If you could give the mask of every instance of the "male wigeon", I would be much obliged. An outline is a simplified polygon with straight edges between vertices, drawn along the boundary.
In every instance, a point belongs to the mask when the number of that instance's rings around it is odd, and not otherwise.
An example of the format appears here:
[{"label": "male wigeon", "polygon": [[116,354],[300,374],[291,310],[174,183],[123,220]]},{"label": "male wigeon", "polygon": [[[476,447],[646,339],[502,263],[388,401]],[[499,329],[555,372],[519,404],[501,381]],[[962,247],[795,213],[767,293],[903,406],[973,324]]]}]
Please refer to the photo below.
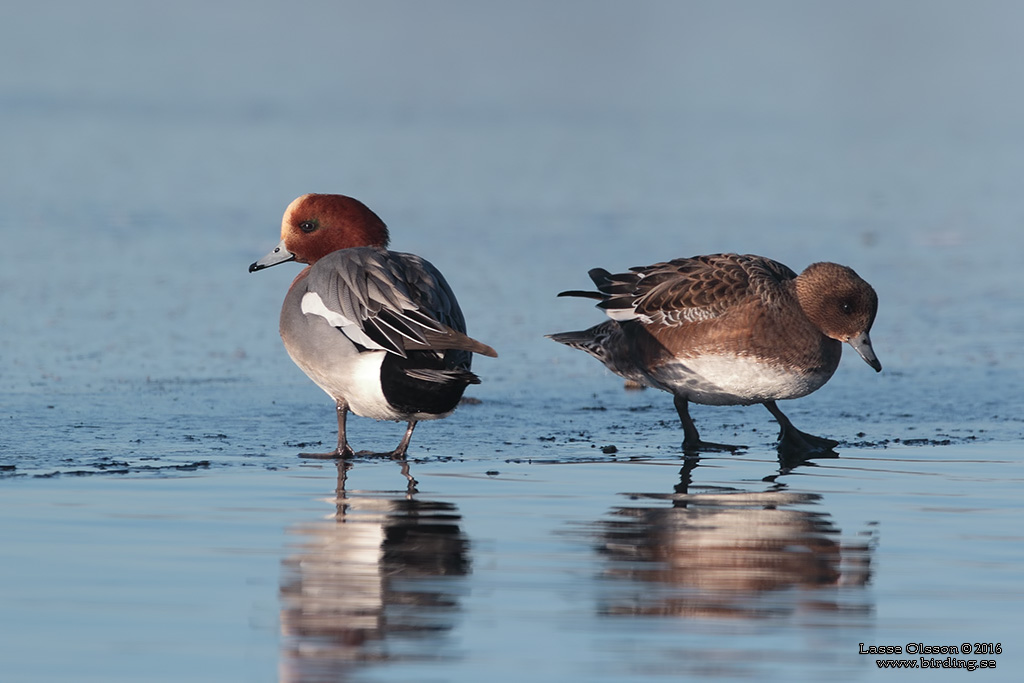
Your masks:
[{"label": "male wigeon", "polygon": [[280,319],[280,334],[293,361],[337,403],[338,439],[336,450],[322,454],[301,454],[305,457],[344,458],[354,454],[346,439],[346,418],[348,411],[364,417],[408,422],[406,433],[391,456],[404,457],[417,421],[447,417],[456,408],[467,386],[481,381],[470,371],[472,352],[496,358],[494,349],[467,336],[464,317],[450,287],[436,267],[419,256],[387,250],[389,235],[385,222],[357,199],[341,195],[308,194],[295,199],[284,212],[280,245],[249,267],[250,273],[291,260],[308,265],[294,280],[283,302]]},{"label": "male wigeon", "polygon": [[799,275],[781,263],[755,255],[717,254],[677,259],[616,274],[597,268],[588,272],[598,291],[566,291],[558,295],[594,298],[611,320],[586,330],[548,335],[556,341],[590,353],[615,373],[632,381],[672,393],[684,432],[684,451],[733,450],[740,447],[702,441],[688,411],[688,402],[712,405],[764,404],[780,424],[780,447],[827,452],[839,442],[799,432],[780,410],[775,401],[803,397],[824,385],[838,368],[843,341],[849,343],[876,372],[882,369],[868,335],[877,312],[877,296],[872,287],[848,267],[826,262],[812,264]]}]

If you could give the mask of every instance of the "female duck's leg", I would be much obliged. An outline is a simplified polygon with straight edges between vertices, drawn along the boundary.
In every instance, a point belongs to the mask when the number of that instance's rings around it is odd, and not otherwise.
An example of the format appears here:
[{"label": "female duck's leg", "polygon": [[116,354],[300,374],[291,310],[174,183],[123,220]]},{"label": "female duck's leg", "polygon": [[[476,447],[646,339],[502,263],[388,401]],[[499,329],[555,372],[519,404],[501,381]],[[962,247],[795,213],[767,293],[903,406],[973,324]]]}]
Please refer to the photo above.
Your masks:
[{"label": "female duck's leg", "polygon": [[674,403],[681,421],[684,432],[683,450],[687,452],[712,451],[733,451],[745,448],[746,446],[722,444],[702,441],[688,411],[688,400],[682,396],[674,395]]}]

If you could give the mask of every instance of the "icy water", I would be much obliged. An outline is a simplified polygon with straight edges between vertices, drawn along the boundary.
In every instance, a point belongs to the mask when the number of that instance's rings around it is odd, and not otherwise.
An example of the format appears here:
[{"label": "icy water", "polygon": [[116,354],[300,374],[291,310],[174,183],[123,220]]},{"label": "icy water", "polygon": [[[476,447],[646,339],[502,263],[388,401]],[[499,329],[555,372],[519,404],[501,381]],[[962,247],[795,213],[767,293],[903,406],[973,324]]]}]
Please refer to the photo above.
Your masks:
[{"label": "icy water", "polygon": [[[4,245],[0,252],[0,681],[142,681],[814,680],[933,679],[922,663],[975,665],[943,674],[1016,681],[1022,667],[1024,439],[1024,301],[1018,271],[1024,248],[1024,143],[1018,7],[999,3],[669,3],[522,2],[502,8],[462,3],[179,3],[159,7],[107,0],[22,7],[0,21],[0,203]],[[705,439],[747,444],[739,454],[683,458],[678,418],[666,393],[630,390],[591,359],[542,337],[600,321],[590,302],[554,298],[558,291],[586,286],[590,267],[622,268],[719,250],[764,254],[799,270],[818,259],[850,264],[877,289],[881,308],[871,337],[885,370],[877,375],[851,352],[823,390],[781,406],[800,428],[839,440],[838,458],[780,461],[772,418],[762,407],[692,409]],[[276,332],[280,300],[298,268],[287,264],[251,276],[245,268],[277,243],[280,215],[291,198],[308,191],[345,192],[366,201],[391,226],[394,248],[422,254],[447,274],[475,336],[499,350],[473,367],[484,380],[451,419],[418,426],[407,463],[362,458],[345,465],[299,460],[294,454],[334,443],[334,407],[287,358]],[[350,437],[357,450],[394,448],[404,427],[351,418]],[[917,663],[914,671],[879,669],[886,659]],[[869,647],[901,647],[899,654],[861,654]]]}]

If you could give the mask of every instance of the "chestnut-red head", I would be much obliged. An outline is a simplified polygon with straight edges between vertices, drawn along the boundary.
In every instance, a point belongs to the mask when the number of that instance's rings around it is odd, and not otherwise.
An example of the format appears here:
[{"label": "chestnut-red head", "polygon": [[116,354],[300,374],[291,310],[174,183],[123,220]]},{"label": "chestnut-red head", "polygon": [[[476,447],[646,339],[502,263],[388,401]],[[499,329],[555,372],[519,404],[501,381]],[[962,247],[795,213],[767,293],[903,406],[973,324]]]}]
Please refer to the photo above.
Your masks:
[{"label": "chestnut-red head", "polygon": [[282,219],[281,242],[272,252],[249,267],[251,272],[292,260],[302,263],[311,264],[330,253],[341,249],[366,246],[386,248],[389,242],[388,229],[382,220],[362,202],[348,196],[329,194],[307,194],[296,198],[287,208]]}]

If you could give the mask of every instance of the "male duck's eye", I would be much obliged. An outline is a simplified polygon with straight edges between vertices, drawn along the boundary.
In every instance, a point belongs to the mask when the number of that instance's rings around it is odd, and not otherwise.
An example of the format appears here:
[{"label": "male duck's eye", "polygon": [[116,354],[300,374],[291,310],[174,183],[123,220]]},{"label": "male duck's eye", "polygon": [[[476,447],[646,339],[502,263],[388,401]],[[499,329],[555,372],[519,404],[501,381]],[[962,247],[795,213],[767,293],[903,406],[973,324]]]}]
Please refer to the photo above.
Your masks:
[{"label": "male duck's eye", "polygon": [[299,227],[302,231],[306,233],[310,233],[316,230],[318,226],[316,221],[307,220],[299,223]]}]

